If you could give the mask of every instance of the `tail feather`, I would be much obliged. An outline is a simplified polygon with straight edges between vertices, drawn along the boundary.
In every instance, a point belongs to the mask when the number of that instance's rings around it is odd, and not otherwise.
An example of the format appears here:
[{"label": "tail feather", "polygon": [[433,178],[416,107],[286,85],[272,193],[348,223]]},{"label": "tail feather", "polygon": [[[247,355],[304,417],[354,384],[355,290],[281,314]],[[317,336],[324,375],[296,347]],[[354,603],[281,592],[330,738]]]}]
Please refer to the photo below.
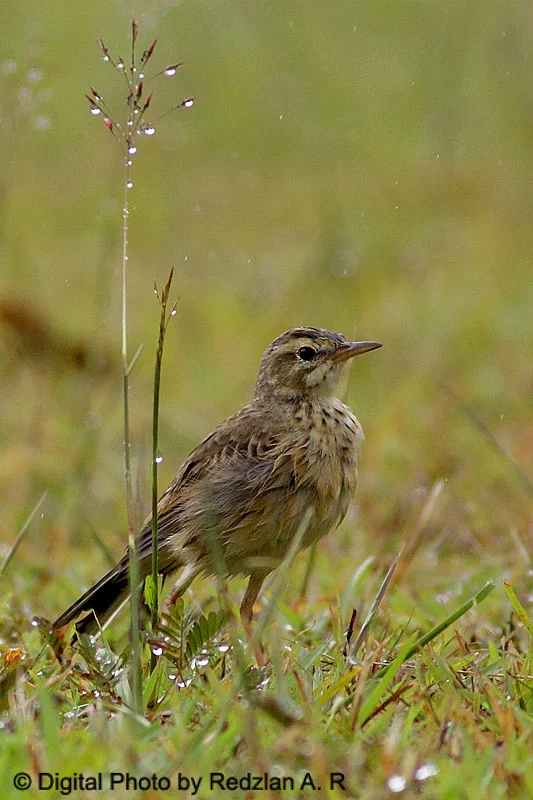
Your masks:
[{"label": "tail feather", "polygon": [[[105,575],[64,612],[53,624],[53,630],[61,628],[69,623],[85,612],[90,612],[77,623],[76,628],[79,633],[97,634],[99,626],[104,628],[129,597],[129,558],[127,552],[116,566]],[[144,533],[140,541],[139,554],[139,571],[141,582],[151,572],[151,550],[149,537],[151,530]],[[180,566],[167,541],[160,543],[159,549],[159,574],[167,575]]]},{"label": "tail feather", "polygon": [[64,612],[53,624],[53,629],[58,629],[68,624],[84,612],[92,612],[79,621],[76,627],[79,633],[94,633],[99,629],[95,616],[99,619],[97,620],[103,628],[113,615],[129,596],[128,564],[120,562]]}]

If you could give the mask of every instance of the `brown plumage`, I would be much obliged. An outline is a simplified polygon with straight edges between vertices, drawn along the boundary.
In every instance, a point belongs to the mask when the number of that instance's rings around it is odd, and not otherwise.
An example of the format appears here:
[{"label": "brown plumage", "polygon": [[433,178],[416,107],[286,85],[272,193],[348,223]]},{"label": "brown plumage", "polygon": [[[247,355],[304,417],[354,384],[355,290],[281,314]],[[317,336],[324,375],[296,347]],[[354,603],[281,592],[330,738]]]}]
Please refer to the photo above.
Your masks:
[{"label": "brown plumage", "polygon": [[[164,576],[182,567],[182,572],[166,602],[175,602],[199,573],[214,574],[222,567],[227,576],[250,575],[250,580],[240,609],[244,620],[251,620],[254,603],[266,576],[282,562],[308,508],[312,513],[303,537],[302,548],[324,536],[343,519],[356,486],[358,449],[364,435],[355,415],[333,395],[345,360],[381,346],[378,342],[347,343],[343,335],[316,328],[294,328],[280,335],[268,346],[261,360],[253,401],[216,427],[190,454],[158,504],[159,570]],[[127,552],[117,565],[54,622],[54,629],[64,626],[83,612],[93,611],[103,626],[128,597],[128,557]],[[151,572],[151,519],[146,520],[137,543],[142,579]],[[88,615],[77,624],[79,632],[94,632],[97,628],[93,613]]]}]

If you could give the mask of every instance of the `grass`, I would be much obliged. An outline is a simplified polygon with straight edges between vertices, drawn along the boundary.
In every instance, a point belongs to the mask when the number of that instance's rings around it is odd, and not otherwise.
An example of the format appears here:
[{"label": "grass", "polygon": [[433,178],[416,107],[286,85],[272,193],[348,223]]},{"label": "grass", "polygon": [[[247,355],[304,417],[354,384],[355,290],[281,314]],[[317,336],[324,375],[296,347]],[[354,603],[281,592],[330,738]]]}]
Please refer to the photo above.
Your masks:
[{"label": "grass", "polygon": [[[137,505],[149,510],[152,350],[159,310],[153,302],[153,279],[162,286],[174,264],[181,313],[166,333],[158,448],[160,488],[166,487],[186,452],[251,394],[257,362],[267,341],[292,324],[318,324],[386,344],[377,356],[353,367],[346,399],[360,416],[366,435],[356,507],[341,527],[310,553],[302,554],[264,590],[257,625],[270,661],[261,669],[235,614],[243,587],[235,580],[222,593],[215,581],[196,582],[174,614],[142,642],[142,714],[133,713],[126,618],[113,625],[100,642],[61,651],[32,617],[53,618],[124,549],[123,414],[120,405],[120,243],[116,143],[90,119],[80,100],[93,77],[93,41],[123,42],[127,19],[98,2],[88,8],[82,24],[66,5],[54,16],[36,8],[30,31],[21,5],[11,3],[3,58],[1,123],[9,156],[2,173],[0,357],[8,391],[2,393],[0,495],[3,509],[0,602],[0,773],[6,796],[18,797],[13,776],[25,770],[35,781],[39,771],[65,779],[103,774],[106,787],[97,796],[134,797],[154,773],[188,796],[356,797],[369,799],[422,794],[433,799],[533,797],[532,551],[531,551],[531,167],[527,4],[489,1],[481,20],[474,6],[392,2],[385,17],[373,3],[257,6],[182,5],[155,19],[147,8],[140,24],[150,41],[157,37],[161,69],[173,62],[176,41],[183,64],[176,79],[162,76],[159,110],[152,105],[158,135],[135,166],[135,187],[130,191],[129,337],[133,351],[144,345],[131,373],[132,483]],[[224,773],[226,779],[268,773],[274,783],[265,791],[209,786],[209,773]],[[184,96],[184,85],[199,98],[187,117],[156,119]],[[127,786],[109,789],[110,773],[130,774]],[[379,590],[403,543],[384,593]],[[108,65],[94,81],[107,87]],[[329,776],[343,773],[345,790]]]}]

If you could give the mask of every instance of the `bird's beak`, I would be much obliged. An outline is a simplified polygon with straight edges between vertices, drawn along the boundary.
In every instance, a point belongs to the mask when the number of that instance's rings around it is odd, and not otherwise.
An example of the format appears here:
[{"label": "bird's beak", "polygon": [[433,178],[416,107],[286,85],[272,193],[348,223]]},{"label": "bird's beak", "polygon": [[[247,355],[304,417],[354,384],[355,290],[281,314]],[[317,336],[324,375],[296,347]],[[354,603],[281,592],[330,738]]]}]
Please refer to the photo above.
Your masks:
[{"label": "bird's beak", "polygon": [[343,362],[353,357],[373,350],[382,347],[382,343],[374,341],[363,341],[361,342],[347,342],[340,345],[329,357],[333,362]]}]

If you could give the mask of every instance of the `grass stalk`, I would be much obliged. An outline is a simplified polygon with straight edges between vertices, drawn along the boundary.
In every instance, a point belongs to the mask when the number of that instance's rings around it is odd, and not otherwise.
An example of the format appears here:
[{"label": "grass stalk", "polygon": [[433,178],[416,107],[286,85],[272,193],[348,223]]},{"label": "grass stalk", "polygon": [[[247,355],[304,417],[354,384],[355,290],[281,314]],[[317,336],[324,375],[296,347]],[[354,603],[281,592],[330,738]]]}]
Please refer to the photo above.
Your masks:
[{"label": "grass stalk", "polygon": [[[161,374],[163,352],[165,336],[168,322],[176,312],[175,303],[167,316],[167,307],[173,276],[173,269],[171,269],[167,282],[160,297],[156,284],[154,290],[160,306],[160,317],[158,343],[156,353],[154,377],[152,430],[152,468],[151,472],[152,484],[152,568],[151,579],[152,583],[151,602],[151,619],[152,631],[157,627],[159,613],[158,546],[158,466],[160,461],[158,440],[159,436],[159,417]],[[156,657],[152,652],[151,657],[151,672],[155,669],[157,661]]]},{"label": "grass stalk", "polygon": [[136,90],[135,46],[137,35],[137,23],[132,20],[131,37],[131,62],[128,73],[128,115],[126,125],[126,134],[124,138],[125,152],[124,199],[122,213],[122,373],[124,428],[124,456],[129,558],[130,612],[130,634],[131,646],[130,673],[132,692],[133,709],[138,716],[143,712],[141,645],[139,627],[139,571],[135,535],[135,520],[131,472],[131,452],[129,406],[129,374],[127,336],[127,298],[129,247],[129,192],[131,188],[132,155],[135,150],[133,143],[133,135],[128,132],[136,127],[134,118]]},{"label": "grass stalk", "polygon": [[[140,350],[128,364],[127,333],[128,329],[127,300],[129,248],[129,193],[133,186],[132,177],[133,158],[137,151],[137,136],[152,136],[155,132],[155,127],[144,119],[152,100],[152,93],[143,96],[145,79],[145,69],[153,54],[157,43],[156,39],[137,59],[136,48],[138,29],[136,21],[131,22],[131,54],[129,66],[121,56],[115,60],[102,40],[99,44],[104,60],[120,73],[125,82],[127,90],[127,116],[124,124],[113,120],[108,106],[102,95],[92,87],[86,96],[93,116],[102,116],[104,125],[119,143],[123,152],[125,169],[124,182],[124,199],[122,213],[122,367],[125,481],[128,531],[131,657],[130,662],[134,712],[138,717],[143,711],[141,648],[139,626],[140,574],[136,547],[136,530],[131,471],[131,454],[129,400],[129,376]],[[162,75],[173,77],[180,66],[181,62],[171,65],[157,73],[154,77]],[[188,97],[170,110],[193,107],[194,98]],[[157,561],[154,568],[157,574]]]}]

